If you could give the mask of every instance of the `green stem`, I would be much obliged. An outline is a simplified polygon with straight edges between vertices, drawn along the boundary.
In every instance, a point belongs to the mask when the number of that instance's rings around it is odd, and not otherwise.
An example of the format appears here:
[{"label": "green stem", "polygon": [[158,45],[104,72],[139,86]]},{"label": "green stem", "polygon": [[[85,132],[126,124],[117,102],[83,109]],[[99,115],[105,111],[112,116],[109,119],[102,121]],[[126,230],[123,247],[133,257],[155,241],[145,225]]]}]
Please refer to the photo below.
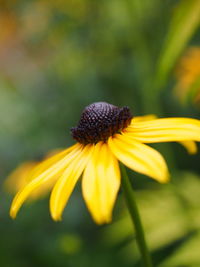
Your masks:
[{"label": "green stem", "polygon": [[121,163],[122,181],[122,187],[124,192],[124,196],[132,219],[133,224],[134,224],[136,236],[136,240],[141,254],[144,267],[150,267],[154,266],[152,264],[150,255],[147,246],[142,225],[139,213],[136,203],[134,193],[125,168]]}]

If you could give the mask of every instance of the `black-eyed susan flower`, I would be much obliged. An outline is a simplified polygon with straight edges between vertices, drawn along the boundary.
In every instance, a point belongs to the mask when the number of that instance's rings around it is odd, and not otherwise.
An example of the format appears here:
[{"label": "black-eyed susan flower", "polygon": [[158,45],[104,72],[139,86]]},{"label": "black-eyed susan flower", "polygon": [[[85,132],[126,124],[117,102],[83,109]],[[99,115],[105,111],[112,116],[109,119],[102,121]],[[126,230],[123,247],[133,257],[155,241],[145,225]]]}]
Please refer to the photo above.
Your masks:
[{"label": "black-eyed susan flower", "polygon": [[50,202],[50,209],[51,215],[54,220],[60,220],[64,209],[73,190],[82,173],[82,189],[83,197],[90,212],[94,220],[100,224],[110,222],[115,201],[120,185],[120,177],[119,161],[131,169],[135,171],[148,176],[162,183],[168,182],[169,178],[169,172],[165,160],[159,152],[146,144],[152,143],[176,141],[181,142],[187,147],[190,152],[195,152],[196,149],[194,141],[200,141],[200,121],[195,119],[185,118],[168,118],[158,119],[154,117],[133,117],[128,107],[119,108],[110,104],[103,102],[98,102],[90,105],[85,108],[77,127],[71,129],[72,137],[78,142],[76,144],[42,162],[37,168],[37,176],[21,190],[18,192],[13,201],[10,212],[11,217],[15,218],[20,207],[27,198],[35,189],[52,180],[56,177],[56,181],[51,193]]},{"label": "black-eyed susan flower", "polygon": [[196,46],[192,46],[187,49],[185,53],[180,59],[177,65],[175,74],[177,81],[177,82],[174,89],[177,96],[182,100],[184,100],[189,94],[193,96],[194,102],[199,102],[200,96],[200,47]]}]

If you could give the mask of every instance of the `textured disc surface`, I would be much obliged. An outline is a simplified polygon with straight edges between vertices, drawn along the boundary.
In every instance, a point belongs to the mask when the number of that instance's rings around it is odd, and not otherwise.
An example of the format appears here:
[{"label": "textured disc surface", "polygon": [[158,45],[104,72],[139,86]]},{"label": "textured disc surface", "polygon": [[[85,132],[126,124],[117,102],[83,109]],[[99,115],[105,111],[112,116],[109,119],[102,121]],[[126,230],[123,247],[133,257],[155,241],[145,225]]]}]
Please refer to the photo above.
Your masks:
[{"label": "textured disc surface", "polygon": [[79,122],[77,127],[72,128],[71,131],[73,138],[77,140],[78,142],[83,144],[96,143],[100,141],[105,141],[111,136],[119,132],[125,128],[130,124],[132,117],[129,107],[124,107],[120,108],[111,104],[104,102],[96,102],[86,107],[83,111]]}]

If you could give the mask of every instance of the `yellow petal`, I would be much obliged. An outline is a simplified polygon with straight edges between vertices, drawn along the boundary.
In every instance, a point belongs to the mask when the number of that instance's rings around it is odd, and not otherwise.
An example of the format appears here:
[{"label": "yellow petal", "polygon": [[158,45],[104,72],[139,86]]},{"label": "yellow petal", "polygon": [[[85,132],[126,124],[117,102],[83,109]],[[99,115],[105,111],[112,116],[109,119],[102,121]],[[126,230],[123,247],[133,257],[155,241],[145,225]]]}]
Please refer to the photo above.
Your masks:
[{"label": "yellow petal", "polygon": [[185,118],[166,118],[164,119],[159,119],[148,121],[142,121],[133,123],[124,130],[124,133],[134,139],[134,140],[146,143],[168,142],[175,141],[187,141],[191,140],[196,141],[200,141],[200,121],[195,119]]},{"label": "yellow petal", "polygon": [[197,146],[197,144],[193,141],[180,141],[179,143],[183,146],[184,146],[188,153],[191,154],[196,154],[198,149]]},{"label": "yellow petal", "polygon": [[[55,152],[52,156],[48,156],[47,154],[47,158],[37,165],[32,171],[29,176],[29,180],[31,180],[38,176],[42,173],[52,165],[57,162],[72,151],[77,147],[77,144],[76,144],[72,146],[55,154]],[[51,153],[52,155],[52,152]]]},{"label": "yellow petal", "polygon": [[117,159],[114,156],[109,149],[107,144],[100,142],[95,145],[93,153],[88,163],[83,175],[82,186],[83,196],[89,210],[95,222],[99,224],[106,223],[110,222],[112,218],[112,212],[113,208],[119,188],[120,184],[120,173]]},{"label": "yellow petal", "polygon": [[129,138],[128,136],[118,134],[113,137],[109,138],[108,143],[109,147],[117,158],[125,165],[135,171],[144,174],[153,178],[162,183],[168,182],[169,176],[168,171],[166,163],[161,154],[154,149],[146,145],[140,143]]},{"label": "yellow petal", "polygon": [[154,120],[158,117],[157,116],[153,114],[148,114],[150,115],[139,116],[133,117],[132,122],[131,120],[131,124],[134,124],[136,122],[145,121]]},{"label": "yellow petal", "polygon": [[64,208],[78,180],[86,165],[90,155],[93,149],[93,145],[88,145],[84,147],[84,148],[70,164],[59,179],[55,185],[52,192],[50,200],[50,209],[52,218],[57,221],[57,220],[61,220],[61,216]]},{"label": "yellow petal", "polygon": [[38,187],[46,182],[49,182],[49,180],[54,178],[55,175],[60,175],[62,172],[70,163],[80,152],[82,147],[80,144],[76,144],[78,145],[73,146],[74,148],[70,153],[65,156],[56,163],[55,163],[49,168],[34,179],[29,183],[21,190],[17,193],[12,203],[10,211],[10,217],[15,218],[18,211],[21,206],[34,189],[38,188]]},{"label": "yellow petal", "polygon": [[37,166],[38,162],[30,161],[20,164],[7,178],[4,184],[5,188],[8,192],[15,193],[25,186],[27,183],[27,177],[29,177],[30,172]]},{"label": "yellow petal", "polygon": [[[49,152],[44,160],[39,162],[35,161],[32,161],[26,162],[22,164],[13,171],[6,180],[5,183],[5,188],[9,191],[13,193],[17,192],[26,186],[31,181],[38,176],[57,161],[62,158],[66,155],[71,151],[73,150],[74,146],[72,146],[69,148],[61,151],[61,149],[53,149],[55,150]],[[42,197],[46,195],[50,190],[55,182],[56,176],[55,177],[55,178],[50,180],[50,181],[42,185],[31,193],[29,196],[29,201],[31,200],[32,201]]]},{"label": "yellow petal", "polygon": [[[189,154],[193,154],[197,153],[198,148],[197,147],[196,143],[193,141],[179,141],[180,144],[185,147],[185,148]],[[140,122],[145,121],[153,120],[157,119],[157,116],[153,114],[149,114],[151,115],[139,116],[135,117],[132,119],[131,126],[134,127],[134,123],[136,122]],[[126,130],[125,131],[126,133]]]}]

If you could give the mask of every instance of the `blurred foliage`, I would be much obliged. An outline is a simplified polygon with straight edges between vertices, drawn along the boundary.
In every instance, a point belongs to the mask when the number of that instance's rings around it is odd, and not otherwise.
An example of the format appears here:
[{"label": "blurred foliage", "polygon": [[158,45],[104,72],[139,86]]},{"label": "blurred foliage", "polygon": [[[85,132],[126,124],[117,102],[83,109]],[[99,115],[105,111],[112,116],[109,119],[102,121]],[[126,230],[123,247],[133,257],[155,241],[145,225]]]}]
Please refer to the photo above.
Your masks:
[{"label": "blurred foliage", "polygon": [[185,47],[196,29],[200,24],[200,0],[190,0],[192,1],[183,0],[177,5],[169,29],[166,39],[166,42],[164,46],[163,53],[161,56],[158,66],[158,75],[157,79],[163,84],[166,80],[166,77],[171,69],[173,68],[174,63]]},{"label": "blurred foliage", "polygon": [[[199,262],[199,246],[197,245],[200,241],[199,231],[200,225],[200,218],[199,207],[200,203],[199,196],[199,192],[200,182],[199,177],[191,173],[186,172],[173,173],[173,176],[181,176],[182,181],[181,184],[173,183],[170,184],[161,188],[156,188],[149,190],[139,190],[137,195],[140,211],[144,224],[145,231],[151,252],[153,256],[156,266],[198,266]],[[121,252],[123,257],[136,264],[140,256],[136,246],[135,240],[132,236],[133,228],[129,215],[122,212],[120,219],[109,226],[103,232],[103,240],[108,247],[118,247],[122,244],[126,244]]]},{"label": "blurred foliage", "polygon": [[199,106],[200,94],[200,47],[196,46],[193,46],[188,48],[184,54],[180,59],[177,65],[176,75],[177,83],[174,89],[175,93],[180,100],[184,102],[183,103],[192,101],[198,106]]},{"label": "blurred foliage", "polygon": [[[76,125],[82,109],[90,103],[104,100],[119,106],[128,105],[136,116],[151,113],[162,116],[184,116],[199,117],[199,109],[189,100],[185,106],[175,97],[172,90],[175,85],[174,74],[176,65],[187,46],[198,46],[200,39],[199,30],[200,4],[199,0],[160,1],[156,0],[112,0],[108,1],[86,0],[33,0],[4,1],[0,0],[0,123],[0,166],[1,182],[4,183],[6,176],[17,166],[24,161],[35,160],[49,150],[70,145],[73,141],[69,133],[70,128]],[[48,198],[33,203],[29,203],[24,207],[15,221],[11,221],[8,214],[11,196],[1,190],[0,229],[1,236],[0,249],[0,265],[6,267],[48,266],[52,267],[81,266],[140,266],[139,258],[131,224],[123,202],[123,197],[120,193],[111,225],[99,227],[93,223],[83,203],[79,188],[77,187],[64,213],[63,221],[59,223],[53,222],[48,214]],[[165,144],[156,146],[164,153],[172,174],[172,183],[168,185],[159,185],[143,176],[130,172],[137,193],[139,204],[155,266],[168,267],[200,267],[199,245],[200,239],[200,209],[199,194],[200,190],[199,165],[200,156],[189,156],[180,145]]]}]

